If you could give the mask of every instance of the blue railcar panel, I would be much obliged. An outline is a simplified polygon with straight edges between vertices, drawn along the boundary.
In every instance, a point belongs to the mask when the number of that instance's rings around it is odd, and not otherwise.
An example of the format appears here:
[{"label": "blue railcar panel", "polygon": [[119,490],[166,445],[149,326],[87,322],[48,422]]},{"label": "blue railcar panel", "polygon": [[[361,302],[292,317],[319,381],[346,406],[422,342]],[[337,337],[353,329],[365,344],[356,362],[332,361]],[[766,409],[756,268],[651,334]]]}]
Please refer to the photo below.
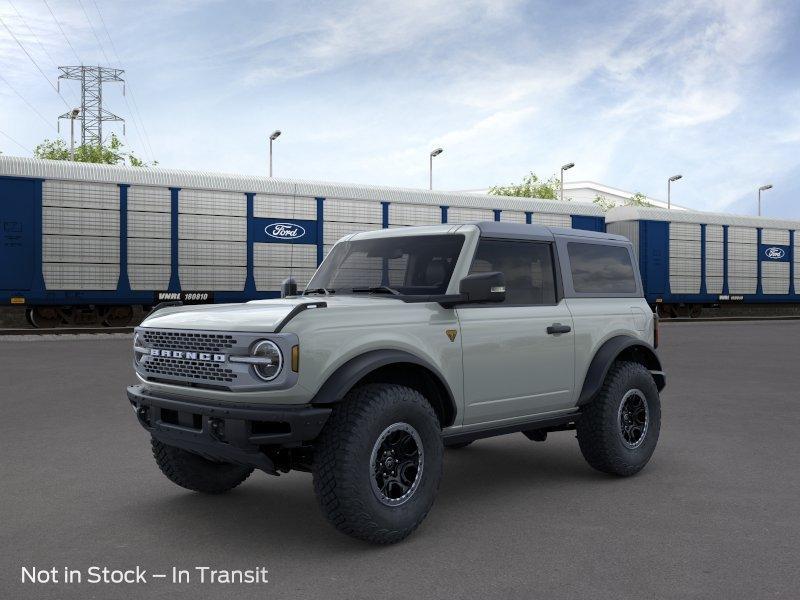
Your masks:
[{"label": "blue railcar panel", "polygon": [[316,223],[317,233],[317,266],[323,261],[324,255],[324,198],[318,197],[316,199],[316,215],[317,219]]},{"label": "blue railcar panel", "polygon": [[662,221],[640,221],[639,249],[640,267],[645,293],[649,301],[653,302],[669,293],[669,223]]},{"label": "blue railcar panel", "polygon": [[572,224],[572,228],[600,232],[605,231],[605,222],[603,217],[588,216],[580,215],[572,215],[571,218]]},{"label": "blue railcar panel", "polygon": [[729,270],[729,249],[728,245],[729,231],[729,225],[723,225],[723,283],[722,294],[725,295],[729,294],[728,276]]},{"label": "blue railcar panel", "polygon": [[317,222],[313,220],[267,218],[254,218],[249,221],[252,234],[252,241],[260,243],[279,243],[310,244],[317,245]]},{"label": "blue railcar panel", "polygon": [[128,274],[128,214],[127,209],[129,184],[119,184],[120,192],[120,225],[119,229],[120,259],[120,273],[117,291],[123,295],[131,292]]},{"label": "blue railcar panel", "polygon": [[[793,259],[792,252],[791,238],[790,241],[790,245],[768,244],[759,243],[759,260],[767,262],[792,262]],[[789,233],[792,234],[793,230]]]},{"label": "blue railcar panel", "polygon": [[170,188],[171,196],[171,223],[170,227],[171,235],[171,274],[168,289],[169,292],[179,292],[181,288],[179,276],[179,196],[180,188]]},{"label": "blue railcar panel", "polygon": [[[762,277],[762,268],[761,263],[760,256],[756,256],[757,272],[757,279],[756,294],[760,296],[763,294]],[[762,228],[758,227],[757,230],[757,248],[760,248],[762,244]]]},{"label": "blue railcar panel", "polygon": [[252,224],[254,221],[254,207],[255,193],[245,193],[247,206],[246,210],[247,220],[247,232],[246,267],[247,271],[244,294],[247,296],[252,296],[256,293],[256,288],[254,276],[254,260],[253,229]]},{"label": "blue railcar panel", "polygon": [[385,201],[381,201],[382,209],[382,229],[389,229],[389,207],[390,203]]},{"label": "blue railcar panel", "polygon": [[706,232],[707,224],[700,224],[701,231],[700,248],[701,256],[700,271],[701,277],[700,290],[700,294],[707,294],[706,265],[706,240],[707,230]]},{"label": "blue railcar panel", "polygon": [[789,295],[796,295],[795,284],[795,262],[793,259],[793,249],[795,246],[795,231],[790,229],[789,234],[789,245],[790,253],[792,253],[792,259],[789,263]]},{"label": "blue railcar panel", "polygon": [[37,234],[39,227],[36,219],[37,187],[41,198],[41,184],[35,180],[6,178],[0,178],[0,233],[2,240],[0,247],[0,290],[29,290],[33,287],[36,259]]}]

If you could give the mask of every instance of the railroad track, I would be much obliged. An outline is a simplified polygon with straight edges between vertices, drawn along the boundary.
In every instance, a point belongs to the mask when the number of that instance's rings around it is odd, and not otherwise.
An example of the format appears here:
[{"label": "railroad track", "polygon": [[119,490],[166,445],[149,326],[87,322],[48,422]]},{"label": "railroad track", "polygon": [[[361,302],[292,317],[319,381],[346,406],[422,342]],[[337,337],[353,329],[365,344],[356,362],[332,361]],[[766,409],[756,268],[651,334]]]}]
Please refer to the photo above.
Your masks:
[{"label": "railroad track", "polygon": [[726,316],[689,318],[691,317],[667,318],[661,318],[659,322],[661,324],[673,322],[724,322],[731,321],[735,322],[754,321],[769,321],[792,320],[800,320],[800,315],[782,315],[780,316]]},{"label": "railroad track", "polygon": [[108,334],[133,333],[133,327],[64,327],[62,328],[0,328],[0,336],[40,335],[90,334]]}]

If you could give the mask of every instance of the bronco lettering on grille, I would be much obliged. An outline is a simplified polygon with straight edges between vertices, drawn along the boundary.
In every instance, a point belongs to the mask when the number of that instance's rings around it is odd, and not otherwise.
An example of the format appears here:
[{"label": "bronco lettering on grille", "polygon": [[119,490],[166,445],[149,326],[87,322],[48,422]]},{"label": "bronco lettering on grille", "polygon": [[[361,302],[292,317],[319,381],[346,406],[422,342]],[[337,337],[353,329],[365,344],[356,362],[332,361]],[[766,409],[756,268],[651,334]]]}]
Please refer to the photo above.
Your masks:
[{"label": "bronco lettering on grille", "polygon": [[150,350],[150,356],[164,357],[189,360],[195,360],[213,362],[226,362],[226,355],[222,354],[217,354],[189,351],[166,350],[154,348]]}]

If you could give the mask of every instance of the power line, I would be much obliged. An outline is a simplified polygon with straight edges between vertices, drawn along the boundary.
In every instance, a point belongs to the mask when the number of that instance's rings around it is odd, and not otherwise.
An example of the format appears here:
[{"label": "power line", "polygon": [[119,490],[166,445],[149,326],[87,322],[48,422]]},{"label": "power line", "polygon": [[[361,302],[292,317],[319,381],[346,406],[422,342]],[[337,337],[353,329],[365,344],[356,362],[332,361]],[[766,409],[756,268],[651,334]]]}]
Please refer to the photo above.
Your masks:
[{"label": "power line", "polygon": [[8,26],[4,20],[0,16],[0,24],[2,24],[6,30],[17,43],[36,68],[56,93],[68,109],[71,108],[69,104],[60,93],[57,88],[47,76],[29,52]]},{"label": "power line", "polygon": [[[126,104],[133,119],[134,128],[140,140],[145,146],[144,151],[149,153],[150,160],[154,161],[154,155],[153,151],[144,121],[141,116],[135,97],[132,86],[127,82],[128,89],[130,90],[132,103],[135,110],[131,109],[131,105],[128,103],[126,95],[122,94]],[[96,0],[92,0],[101,22],[102,26],[111,45],[111,48],[120,66],[123,66],[115,44]],[[141,133],[137,124],[137,119],[141,126]]]},{"label": "power line", "polygon": [[[27,29],[36,41],[41,49],[56,69],[58,69],[58,65],[46,48],[37,34],[33,30],[20,12],[11,0],[7,0],[9,4]],[[79,101],[74,91],[73,92],[73,96]]]},{"label": "power line", "polygon": [[18,146],[27,152],[32,153],[30,154],[34,153],[30,149],[19,142],[11,136],[3,131],[1,130],[0,129],[0,134],[4,136],[10,140]]},{"label": "power line", "polygon": [[66,42],[72,51],[77,60],[80,65],[83,65],[83,62],[75,50],[60,23],[55,14],[51,8],[47,0],[43,0],[43,1],[60,31]]},{"label": "power line", "polygon": [[49,120],[24,97],[21,93],[17,91],[11,83],[0,73],[0,79],[34,112],[50,127],[56,129]]},{"label": "power line", "polygon": [[85,17],[103,55],[106,60],[106,64],[110,66],[111,63],[100,39],[96,32],[91,20],[89,17],[81,0],[77,0],[78,3]]}]

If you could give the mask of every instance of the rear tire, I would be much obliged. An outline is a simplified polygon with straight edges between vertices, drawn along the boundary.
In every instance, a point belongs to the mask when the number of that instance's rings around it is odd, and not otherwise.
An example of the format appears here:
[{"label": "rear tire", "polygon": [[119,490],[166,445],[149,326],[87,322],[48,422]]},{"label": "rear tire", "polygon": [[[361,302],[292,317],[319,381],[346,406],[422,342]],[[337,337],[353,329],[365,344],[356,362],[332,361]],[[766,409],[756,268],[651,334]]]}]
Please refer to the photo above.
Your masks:
[{"label": "rear tire", "polygon": [[653,378],[642,364],[630,362],[617,362],[610,368],[599,394],[583,409],[583,413],[577,424],[577,437],[583,456],[592,467],[602,472],[622,476],[634,475],[645,466],[654,452],[659,435],[661,415],[659,393]]},{"label": "rear tire", "polygon": [[211,461],[191,452],[165,444],[151,437],[153,455],[162,473],[175,484],[186,489],[207,494],[220,494],[231,490],[243,482],[252,472],[253,468],[228,463]]},{"label": "rear tire", "polygon": [[350,391],[343,401],[336,405],[315,446],[313,465],[314,488],[324,516],[342,533],[373,543],[386,544],[398,542],[413,532],[426,517],[434,501],[442,475],[443,447],[439,421],[429,402],[418,392],[408,387],[392,384],[369,384]]}]

